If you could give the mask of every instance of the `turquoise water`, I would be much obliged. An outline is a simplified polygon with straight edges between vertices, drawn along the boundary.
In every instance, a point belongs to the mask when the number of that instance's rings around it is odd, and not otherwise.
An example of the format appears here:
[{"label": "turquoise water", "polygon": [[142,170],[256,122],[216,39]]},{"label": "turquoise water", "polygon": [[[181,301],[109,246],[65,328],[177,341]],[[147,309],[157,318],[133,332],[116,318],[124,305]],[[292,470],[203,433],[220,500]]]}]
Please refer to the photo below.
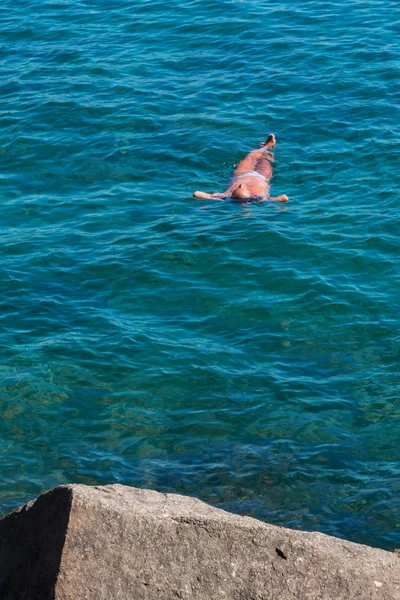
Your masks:
[{"label": "turquoise water", "polygon": [[[0,297],[1,397],[0,448],[0,511],[6,512],[48,488],[65,482],[119,483],[195,495],[218,506],[286,526],[320,531],[385,548],[400,546],[399,254],[398,149],[400,114],[399,60],[400,4],[389,0],[244,1],[76,0],[3,0],[0,10],[1,293]],[[193,190],[218,191],[224,188],[234,164],[272,130],[278,138],[273,193],[289,195],[289,205],[240,205],[193,200]]]}]

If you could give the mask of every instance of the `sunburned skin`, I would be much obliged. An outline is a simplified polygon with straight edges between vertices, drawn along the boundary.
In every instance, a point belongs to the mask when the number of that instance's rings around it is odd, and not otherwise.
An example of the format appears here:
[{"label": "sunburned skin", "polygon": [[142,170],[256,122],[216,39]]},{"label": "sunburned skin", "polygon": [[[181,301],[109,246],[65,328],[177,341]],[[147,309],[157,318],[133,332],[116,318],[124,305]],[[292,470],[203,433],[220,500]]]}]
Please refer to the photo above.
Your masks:
[{"label": "sunburned skin", "polygon": [[199,191],[194,192],[193,196],[197,198],[221,200],[228,198],[242,202],[255,201],[261,202],[266,201],[287,202],[289,198],[285,195],[274,197],[269,196],[270,186],[269,182],[272,176],[272,164],[274,161],[274,156],[272,152],[276,145],[276,139],[274,134],[270,134],[260,148],[252,151],[237,165],[233,173],[229,187],[224,192],[210,194]]}]

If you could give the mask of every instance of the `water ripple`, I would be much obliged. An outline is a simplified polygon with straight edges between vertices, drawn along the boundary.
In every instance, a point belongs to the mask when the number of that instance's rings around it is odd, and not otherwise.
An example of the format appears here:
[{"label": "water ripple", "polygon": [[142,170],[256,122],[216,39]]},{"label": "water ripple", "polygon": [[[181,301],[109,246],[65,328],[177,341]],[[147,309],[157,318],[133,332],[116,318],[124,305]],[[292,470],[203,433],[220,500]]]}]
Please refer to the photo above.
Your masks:
[{"label": "water ripple", "polygon": [[[225,508],[284,525],[325,532],[390,549],[399,545],[399,417],[398,255],[399,223],[397,206],[399,114],[397,75],[399,8],[394,0],[299,3],[172,1],[166,10],[162,0],[116,0],[110,8],[99,0],[4,1],[0,9],[0,145],[2,190],[0,308],[2,363],[0,461],[3,477],[0,498],[3,513],[59,482],[122,483],[193,494]],[[289,194],[288,206],[198,202],[191,197],[194,189],[221,190],[238,160],[271,130],[278,136],[273,192]]]}]

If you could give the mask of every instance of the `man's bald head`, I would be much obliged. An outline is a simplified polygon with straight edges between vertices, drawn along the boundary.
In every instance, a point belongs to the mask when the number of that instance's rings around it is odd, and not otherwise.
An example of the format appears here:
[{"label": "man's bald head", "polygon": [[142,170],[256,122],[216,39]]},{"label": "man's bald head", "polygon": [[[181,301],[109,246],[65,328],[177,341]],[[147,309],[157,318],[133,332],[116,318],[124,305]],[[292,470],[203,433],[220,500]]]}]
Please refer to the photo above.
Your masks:
[{"label": "man's bald head", "polygon": [[232,191],[231,196],[233,199],[242,200],[246,200],[250,198],[251,194],[247,187],[245,185],[241,184],[236,188]]}]

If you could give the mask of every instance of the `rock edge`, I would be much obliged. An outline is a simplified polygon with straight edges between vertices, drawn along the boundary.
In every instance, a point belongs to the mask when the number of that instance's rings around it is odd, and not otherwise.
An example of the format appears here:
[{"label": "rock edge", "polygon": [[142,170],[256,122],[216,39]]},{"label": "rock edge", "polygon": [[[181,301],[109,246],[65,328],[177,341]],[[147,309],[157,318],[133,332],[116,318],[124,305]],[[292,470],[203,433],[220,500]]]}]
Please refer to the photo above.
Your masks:
[{"label": "rock edge", "polygon": [[116,485],[90,487],[82,485],[69,485],[55,488],[0,520],[0,600],[154,600],[190,599],[199,600],[400,600],[400,560],[397,554],[345,541],[324,534],[295,531],[267,524],[248,517],[241,517],[210,506],[194,498]]}]

